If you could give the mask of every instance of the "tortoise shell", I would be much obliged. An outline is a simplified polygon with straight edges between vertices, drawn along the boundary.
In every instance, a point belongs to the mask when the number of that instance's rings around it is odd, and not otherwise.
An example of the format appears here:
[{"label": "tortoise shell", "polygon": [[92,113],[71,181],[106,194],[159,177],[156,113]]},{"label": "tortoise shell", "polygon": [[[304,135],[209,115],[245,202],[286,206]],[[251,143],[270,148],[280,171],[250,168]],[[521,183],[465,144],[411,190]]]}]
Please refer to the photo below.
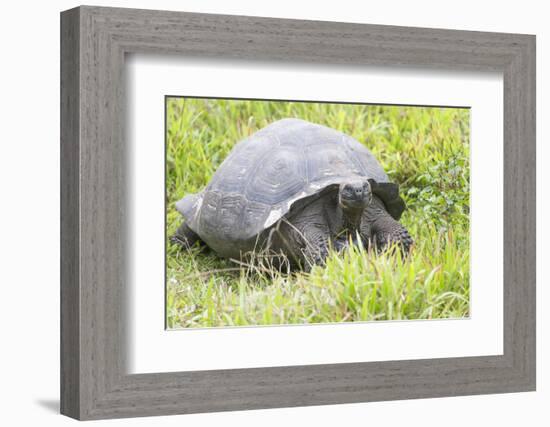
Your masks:
[{"label": "tortoise shell", "polygon": [[214,174],[211,181],[202,192],[186,196],[176,203],[176,208],[184,217],[188,226],[216,251],[223,253],[227,246],[250,241],[287,214],[295,202],[319,193],[327,187],[357,176],[371,179],[373,193],[382,199],[388,211],[395,219],[399,219],[405,207],[404,203],[399,196],[397,185],[389,183],[387,175],[371,152],[359,142],[345,134],[330,128],[298,119],[282,119],[267,126],[236,145]]}]

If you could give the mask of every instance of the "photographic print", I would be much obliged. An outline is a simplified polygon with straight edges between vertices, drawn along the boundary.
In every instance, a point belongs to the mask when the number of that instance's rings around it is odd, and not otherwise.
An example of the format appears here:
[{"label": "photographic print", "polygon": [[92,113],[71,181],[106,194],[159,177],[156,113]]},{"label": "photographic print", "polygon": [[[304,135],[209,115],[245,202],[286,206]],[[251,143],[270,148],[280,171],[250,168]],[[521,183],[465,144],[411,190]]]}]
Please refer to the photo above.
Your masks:
[{"label": "photographic print", "polygon": [[165,98],[166,123],[165,187],[166,207],[166,324],[168,329],[458,318],[469,317],[470,267],[469,191],[470,183],[470,109],[463,107],[439,107],[169,96]]}]

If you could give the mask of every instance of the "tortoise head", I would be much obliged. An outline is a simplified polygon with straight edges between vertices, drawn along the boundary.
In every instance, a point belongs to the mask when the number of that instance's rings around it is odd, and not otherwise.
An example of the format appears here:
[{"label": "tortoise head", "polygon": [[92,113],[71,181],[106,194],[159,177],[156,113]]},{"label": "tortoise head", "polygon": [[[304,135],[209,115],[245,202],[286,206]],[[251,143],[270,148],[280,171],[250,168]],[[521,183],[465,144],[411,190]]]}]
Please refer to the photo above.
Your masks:
[{"label": "tortoise head", "polygon": [[370,182],[365,178],[355,178],[346,181],[340,184],[339,188],[338,199],[341,209],[362,210],[370,204],[372,200],[372,190]]}]

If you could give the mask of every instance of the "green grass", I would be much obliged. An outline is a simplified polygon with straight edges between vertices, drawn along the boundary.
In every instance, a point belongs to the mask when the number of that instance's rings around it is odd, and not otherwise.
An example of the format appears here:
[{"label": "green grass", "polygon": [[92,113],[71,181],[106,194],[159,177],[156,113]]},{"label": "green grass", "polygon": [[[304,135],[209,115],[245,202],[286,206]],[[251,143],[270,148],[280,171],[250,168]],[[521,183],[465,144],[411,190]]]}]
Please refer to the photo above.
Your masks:
[{"label": "green grass", "polygon": [[408,207],[401,220],[416,241],[413,252],[404,260],[398,252],[376,255],[358,246],[340,254],[332,253],[325,266],[314,268],[310,273],[298,272],[288,274],[267,270],[259,264],[241,266],[219,258],[213,252],[185,251],[167,242],[167,323],[169,328],[205,327],[409,319],[455,318],[469,316],[469,113],[467,109],[327,104],[288,102],[242,101],[171,98],[167,100],[167,149],[166,182],[167,204],[167,236],[172,235],[182,220],[173,203],[188,193],[200,191],[209,181],[217,168],[238,141],[276,120],[287,117],[297,117],[334,128],[346,133],[363,143],[375,154],[392,180],[398,183]]}]

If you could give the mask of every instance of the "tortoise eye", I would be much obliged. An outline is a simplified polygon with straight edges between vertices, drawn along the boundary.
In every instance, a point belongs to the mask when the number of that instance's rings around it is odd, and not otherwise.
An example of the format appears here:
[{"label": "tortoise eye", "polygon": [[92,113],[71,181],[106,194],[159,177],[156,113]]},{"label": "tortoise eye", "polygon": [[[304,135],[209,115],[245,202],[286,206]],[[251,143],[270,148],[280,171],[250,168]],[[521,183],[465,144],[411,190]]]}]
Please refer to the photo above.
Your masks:
[{"label": "tortoise eye", "polygon": [[351,195],[353,193],[353,189],[351,187],[347,186],[346,185],[343,189],[342,193],[345,195]]}]

